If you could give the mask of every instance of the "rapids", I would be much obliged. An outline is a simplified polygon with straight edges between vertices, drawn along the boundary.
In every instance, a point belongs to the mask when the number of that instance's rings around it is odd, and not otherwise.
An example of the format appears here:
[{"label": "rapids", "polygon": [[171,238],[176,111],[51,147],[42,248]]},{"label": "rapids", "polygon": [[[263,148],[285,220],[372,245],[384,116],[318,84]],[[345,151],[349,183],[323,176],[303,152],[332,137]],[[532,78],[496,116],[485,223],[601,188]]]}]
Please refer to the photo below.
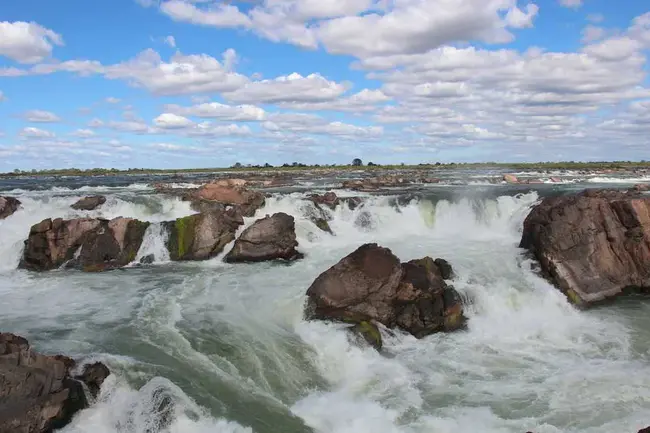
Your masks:
[{"label": "rapids", "polygon": [[[87,191],[60,188],[39,191],[15,190],[11,193],[22,201],[24,209],[0,223],[0,329],[27,337],[40,352],[60,352],[104,361],[112,371],[96,404],[79,414],[63,433],[156,433],[163,418],[156,412],[172,402],[169,433],[245,432],[266,433],[425,433],[479,432],[492,433],[589,433],[634,432],[650,423],[650,302],[624,301],[605,308],[580,312],[571,307],[559,292],[534,273],[534,264],[517,248],[523,219],[540,197],[539,192],[499,195],[427,193],[424,198],[368,197],[366,205],[353,211],[342,205],[331,212],[333,236],[317,230],[308,218],[311,206],[302,192],[273,195],[256,217],[283,211],[295,216],[299,249],[306,258],[290,265],[270,263],[228,265],[219,257],[203,262],[171,263],[164,247],[164,235],[158,223],[150,225],[137,259],[153,253],[156,263],[94,275],[65,270],[38,274],[15,270],[30,226],[48,217],[132,217],[157,223],[194,213],[186,202],[158,195],[141,185],[104,188],[109,200],[95,212],[74,211],[68,207]],[[391,249],[403,261],[428,255],[449,259],[458,274],[454,284],[465,299],[469,330],[417,340],[406,334],[384,335],[385,354],[351,344],[339,325],[302,320],[304,292],[316,276],[365,242],[376,242]]]}]

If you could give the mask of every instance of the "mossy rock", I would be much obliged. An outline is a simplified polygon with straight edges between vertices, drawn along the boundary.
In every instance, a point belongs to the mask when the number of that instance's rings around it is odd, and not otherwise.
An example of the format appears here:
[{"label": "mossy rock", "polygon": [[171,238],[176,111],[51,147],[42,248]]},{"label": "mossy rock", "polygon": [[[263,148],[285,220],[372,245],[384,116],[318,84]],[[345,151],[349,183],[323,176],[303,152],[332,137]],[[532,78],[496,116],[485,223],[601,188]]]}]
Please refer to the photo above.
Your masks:
[{"label": "mossy rock", "polygon": [[574,290],[570,289],[565,292],[565,293],[570,303],[576,306],[581,308],[585,306],[585,302],[583,300]]},{"label": "mossy rock", "polygon": [[314,224],[321,230],[328,233],[333,234],[333,233],[329,224],[328,221],[322,218],[318,218],[313,220]]},{"label": "mossy rock", "polygon": [[358,323],[352,327],[347,329],[355,335],[363,339],[367,343],[374,348],[379,351],[382,349],[383,345],[382,337],[380,332],[377,326],[369,321],[363,321]]},{"label": "mossy rock", "polygon": [[200,218],[200,214],[198,214],[176,219],[174,222],[166,224],[169,231],[169,238],[167,244],[171,259],[176,261],[181,260],[186,260],[192,252],[192,247],[194,242],[195,230],[198,218]]}]

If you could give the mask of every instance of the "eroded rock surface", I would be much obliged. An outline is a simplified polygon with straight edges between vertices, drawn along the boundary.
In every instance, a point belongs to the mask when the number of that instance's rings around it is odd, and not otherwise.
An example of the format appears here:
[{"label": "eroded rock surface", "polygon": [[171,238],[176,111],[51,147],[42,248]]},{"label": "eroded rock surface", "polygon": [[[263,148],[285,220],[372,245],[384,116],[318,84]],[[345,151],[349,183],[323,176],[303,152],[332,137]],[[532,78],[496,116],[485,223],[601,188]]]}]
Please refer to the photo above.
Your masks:
[{"label": "eroded rock surface", "polygon": [[21,206],[21,202],[17,199],[13,197],[4,197],[0,196],[0,220],[4,219],[10,216],[16,212]]},{"label": "eroded rock surface", "polygon": [[540,263],[543,274],[565,293],[573,303],[584,306],[633,290],[646,290],[650,288],[650,197],[633,191],[588,190],[574,195],[546,198],[530,212],[524,223],[520,247],[528,249]]},{"label": "eroded rock surface", "polygon": [[31,350],[27,340],[14,334],[0,333],[0,433],[48,433],[55,429],[61,428],[68,424],[76,413],[89,405],[82,383],[86,385],[92,397],[97,396],[104,381],[110,372],[106,366],[100,363],[85,366],[79,376],[73,373],[76,368],[76,361],[64,356],[45,356]]},{"label": "eroded rock surface", "polygon": [[83,198],[79,200],[71,206],[72,209],[79,210],[85,210],[87,211],[94,210],[106,202],[106,197],[101,195],[97,195],[95,196],[88,196]]},{"label": "eroded rock surface", "polygon": [[365,244],[320,275],[307,290],[308,301],[306,308],[306,317],[310,319],[335,320],[356,323],[377,321],[390,328],[398,327],[420,338],[435,332],[455,330],[463,326],[465,322],[459,295],[453,288],[445,283],[440,269],[433,259],[428,257],[403,264],[389,249],[373,244]]},{"label": "eroded rock surface", "polygon": [[224,259],[228,262],[255,262],[281,259],[284,260],[294,260],[303,256],[295,249],[298,245],[296,238],[294,217],[284,213],[277,213],[259,220],[246,229],[236,241],[232,249]]}]

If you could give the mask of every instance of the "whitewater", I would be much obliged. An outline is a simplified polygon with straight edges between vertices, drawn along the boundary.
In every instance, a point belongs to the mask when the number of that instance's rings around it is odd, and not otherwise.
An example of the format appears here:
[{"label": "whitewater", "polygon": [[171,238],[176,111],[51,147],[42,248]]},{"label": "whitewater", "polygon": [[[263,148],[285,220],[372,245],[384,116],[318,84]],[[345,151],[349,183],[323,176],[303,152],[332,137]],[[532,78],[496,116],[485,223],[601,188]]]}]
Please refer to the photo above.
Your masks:
[{"label": "whitewater", "polygon": [[[531,188],[519,193],[480,192],[442,193],[443,186],[417,197],[369,196],[365,205],[352,211],[343,205],[331,212],[333,236],[318,230],[308,218],[313,209],[304,192],[274,193],[245,227],[266,214],[285,212],[295,217],[299,248],[306,258],[292,263],[225,264],[221,256],[204,262],[170,263],[160,224],[150,225],[137,259],[153,253],[155,263],[98,274],[61,270],[37,274],[16,269],[30,226],[48,217],[132,217],[155,223],[193,214],[188,202],[155,193],[143,183],[118,187],[57,188],[37,191],[16,188],[9,193],[22,201],[23,209],[0,223],[0,330],[25,336],[38,351],[104,361],[112,371],[93,407],[81,412],[62,433],[205,433],[209,432],[266,433],[443,433],[474,432],[497,433],[595,433],[634,432],[650,424],[650,303],[629,300],[587,311],[574,310],[561,293],[535,273],[536,266],[519,247],[522,221],[545,192]],[[452,284],[462,295],[469,320],[467,331],[433,335],[421,340],[400,332],[385,332],[383,353],[352,343],[340,325],[302,320],[305,291],[318,275],[367,241],[390,248],[402,261],[429,256],[446,258],[458,274]],[[69,206],[89,191],[107,193],[107,202],[95,212],[74,211]],[[173,405],[171,420],[160,415],[161,407]]]}]

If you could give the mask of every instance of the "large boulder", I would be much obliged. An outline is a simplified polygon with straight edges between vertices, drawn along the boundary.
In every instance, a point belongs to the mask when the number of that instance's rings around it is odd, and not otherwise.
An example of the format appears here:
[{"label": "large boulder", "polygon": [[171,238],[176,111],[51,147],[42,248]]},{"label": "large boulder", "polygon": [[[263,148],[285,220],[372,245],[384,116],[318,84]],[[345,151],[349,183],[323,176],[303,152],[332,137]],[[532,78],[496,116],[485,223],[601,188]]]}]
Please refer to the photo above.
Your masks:
[{"label": "large boulder", "polygon": [[540,263],[542,273],[564,292],[572,302],[580,306],[586,306],[631,290],[650,289],[650,197],[632,192],[597,190],[588,190],[578,194],[547,198],[533,208],[524,223],[520,247],[528,249]]},{"label": "large boulder", "polygon": [[0,196],[0,220],[4,219],[16,212],[20,207],[21,203],[18,199],[11,197],[4,197]]},{"label": "large boulder", "polygon": [[97,195],[93,196],[88,196],[81,199],[74,203],[70,208],[77,210],[84,210],[89,211],[94,210],[106,202],[106,197],[101,195]]},{"label": "large boulder", "polygon": [[215,201],[227,205],[235,206],[239,208],[243,216],[249,217],[254,216],[255,212],[265,204],[265,198],[263,194],[259,192],[250,190],[244,187],[245,183],[233,180],[221,180],[213,183],[209,183],[192,192],[189,197],[190,200]]},{"label": "large boulder", "polygon": [[90,405],[84,390],[84,384],[93,398],[97,397],[101,386],[110,372],[106,366],[100,363],[85,366],[80,374],[74,375],[78,364],[73,360],[64,356],[46,356],[31,350],[27,340],[14,334],[0,333],[0,433],[48,433],[55,429],[59,429],[68,424],[76,413]]},{"label": "large boulder", "polygon": [[310,319],[333,320],[355,323],[376,321],[390,328],[396,327],[404,330],[419,338],[440,331],[451,331],[462,327],[465,322],[459,295],[452,287],[447,285],[438,266],[434,260],[428,257],[403,264],[389,249],[381,247],[376,244],[365,244],[317,277],[307,291],[306,317]]},{"label": "large boulder", "polygon": [[47,219],[33,226],[26,241],[22,259],[19,268],[38,271],[44,271],[58,268],[64,265],[90,272],[107,270],[122,267],[133,261],[141,245],[148,223],[129,218],[119,218],[111,220],[86,218],[81,218],[69,220],[57,219]]},{"label": "large boulder", "polygon": [[236,241],[232,249],[224,259],[228,262],[255,262],[281,259],[284,260],[294,260],[303,256],[295,248],[298,244],[296,238],[294,217],[283,213],[277,213],[258,220],[245,230]]},{"label": "large boulder", "polygon": [[175,261],[188,260],[205,260],[213,257],[221,253],[226,245],[235,239],[237,229],[243,222],[240,216],[236,217],[220,210],[214,210],[177,219],[173,221],[164,223],[169,235],[167,243],[167,247],[170,253],[170,258]]}]

